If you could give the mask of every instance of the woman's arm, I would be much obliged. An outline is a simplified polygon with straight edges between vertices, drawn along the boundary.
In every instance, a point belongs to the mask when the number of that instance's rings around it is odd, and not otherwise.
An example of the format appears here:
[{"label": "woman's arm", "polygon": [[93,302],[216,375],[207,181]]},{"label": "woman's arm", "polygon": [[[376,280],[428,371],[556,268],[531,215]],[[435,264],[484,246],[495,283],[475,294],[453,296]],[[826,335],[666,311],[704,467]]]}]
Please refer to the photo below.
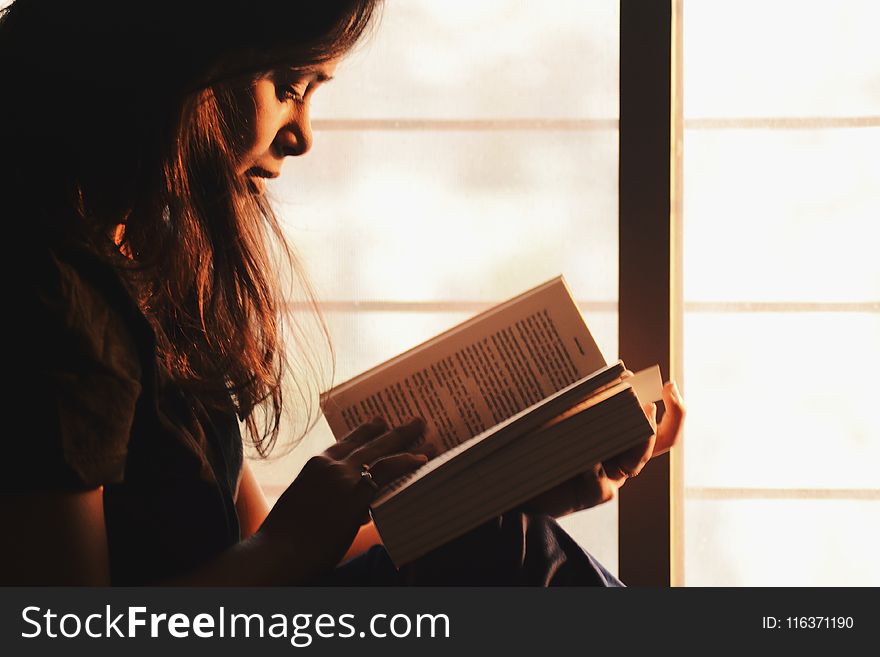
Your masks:
[{"label": "woman's arm", "polygon": [[[111,584],[103,506],[103,490],[99,488],[88,492],[44,492],[0,496],[0,513],[7,530],[7,540],[0,542],[0,582],[4,585],[47,585],[106,586]],[[285,578],[282,572],[295,581],[303,581],[310,573],[292,563],[283,550],[273,549],[272,543],[249,529],[259,513],[259,503],[268,506],[249,467],[240,484],[237,508],[245,508],[248,520],[242,522],[244,540],[195,572],[157,583],[165,585],[215,585],[278,584]],[[371,522],[362,528],[345,558],[350,558],[379,541]]]},{"label": "woman's arm", "polygon": [[[364,424],[318,456],[312,458],[253,533],[189,573],[153,583],[159,585],[286,585],[306,583],[336,566],[358,533],[377,491],[361,476],[362,464],[368,463],[374,481],[379,487],[426,463],[426,456],[404,450],[423,436],[424,425],[416,422],[389,430],[381,421]],[[7,529],[6,539],[0,542],[0,582],[7,584],[52,584],[105,585],[110,583],[109,566],[102,488],[80,493],[52,493],[0,494],[0,518]],[[250,472],[240,504],[251,514],[246,521],[249,529],[260,515],[259,487]]]},{"label": "woman's arm", "polygon": [[[306,583],[338,564],[356,538],[376,491],[361,477],[361,464],[368,463],[376,485],[381,486],[424,464],[428,460],[424,455],[403,451],[423,436],[424,422],[415,421],[388,431],[383,421],[377,420],[362,425],[318,456],[311,458],[294,481],[281,496],[255,532],[191,574],[161,584],[273,585]],[[246,497],[259,487],[250,472],[251,483],[244,488]],[[240,504],[253,507],[249,501],[243,499]]]},{"label": "woman's arm", "polygon": [[3,520],[5,537],[0,543],[0,584],[9,585],[110,585],[109,562],[103,508],[103,488],[98,488],[87,492],[31,492],[0,495],[0,516]]},{"label": "woman's arm", "polygon": [[[255,534],[268,515],[270,507],[249,463],[245,460],[235,502],[241,528],[241,539],[246,539]],[[357,535],[342,560],[344,561],[364,552],[374,545],[382,544],[374,524],[371,521],[361,527]]]},{"label": "woman's arm", "polygon": [[[0,583],[7,585],[49,585],[106,586],[111,584],[109,562],[103,506],[103,488],[85,492],[41,492],[0,496],[0,514],[8,531],[7,538],[0,543]],[[156,584],[181,585],[203,585],[278,584],[284,572],[297,579],[305,577],[308,573],[300,572],[282,559],[280,551],[272,549],[271,543],[252,537],[230,549],[196,572]]]},{"label": "woman's arm", "polygon": [[242,540],[247,539],[256,533],[269,514],[270,508],[265,496],[247,460],[243,464],[241,476],[235,501],[236,510],[239,518]]}]

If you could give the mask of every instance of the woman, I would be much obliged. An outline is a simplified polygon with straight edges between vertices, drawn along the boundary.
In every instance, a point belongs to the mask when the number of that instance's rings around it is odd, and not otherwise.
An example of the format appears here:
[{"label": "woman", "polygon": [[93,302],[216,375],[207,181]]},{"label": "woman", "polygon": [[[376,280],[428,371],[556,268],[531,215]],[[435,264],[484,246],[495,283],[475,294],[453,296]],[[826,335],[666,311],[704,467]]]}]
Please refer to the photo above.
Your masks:
[{"label": "woman", "polygon": [[[385,483],[425,463],[419,421],[390,429],[379,421],[366,424],[307,464],[270,512],[243,457],[239,419],[256,451],[266,455],[275,443],[282,406],[282,377],[291,372],[300,398],[313,399],[320,357],[296,322],[285,315],[278,253],[299,273],[263,192],[265,179],[277,176],[286,157],[303,155],[310,149],[309,100],[369,26],[379,0],[252,1],[237,15],[219,12],[209,0],[118,3],[101,0],[16,0],[0,23],[0,83],[4,90],[0,197],[14,243],[25,258],[19,321],[11,343],[24,362],[13,365],[16,382],[10,403],[27,420],[8,460],[0,513],[19,538],[4,542],[0,556],[0,580],[7,583],[168,584],[423,583],[615,583],[613,579],[545,516],[511,513],[397,572],[379,547],[335,569],[345,555],[353,556],[377,541],[365,520],[375,490],[360,473],[366,463],[376,484]],[[535,502],[533,508],[558,512],[599,504],[651,457],[655,438]],[[669,410],[656,440],[664,450],[676,441],[684,409],[671,386],[664,397]],[[284,337],[296,346],[291,364],[285,360]],[[297,290],[309,290],[296,274]]]}]

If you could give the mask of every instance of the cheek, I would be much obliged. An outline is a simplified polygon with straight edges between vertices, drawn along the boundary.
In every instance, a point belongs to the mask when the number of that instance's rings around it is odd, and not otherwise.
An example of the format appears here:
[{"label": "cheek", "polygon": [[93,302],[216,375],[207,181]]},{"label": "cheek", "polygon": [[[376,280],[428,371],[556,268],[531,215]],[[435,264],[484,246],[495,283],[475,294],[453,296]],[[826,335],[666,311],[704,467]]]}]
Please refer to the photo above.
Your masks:
[{"label": "cheek", "polygon": [[276,136],[280,122],[278,108],[263,106],[258,106],[255,112],[253,121],[251,134],[252,138],[251,149],[257,151],[259,156],[270,147]]},{"label": "cheek", "polygon": [[246,171],[270,150],[282,121],[283,108],[275,96],[274,85],[263,85],[258,83],[248,104],[247,111],[244,117],[241,150],[241,172]]}]

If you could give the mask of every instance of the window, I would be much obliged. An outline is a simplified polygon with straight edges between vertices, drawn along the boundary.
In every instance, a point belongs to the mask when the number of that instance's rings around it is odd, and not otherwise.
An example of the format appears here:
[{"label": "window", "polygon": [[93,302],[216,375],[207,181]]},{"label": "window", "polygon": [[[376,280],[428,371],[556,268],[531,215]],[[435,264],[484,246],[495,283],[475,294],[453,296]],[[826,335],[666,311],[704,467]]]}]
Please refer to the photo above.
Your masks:
[{"label": "window", "polygon": [[684,451],[686,585],[880,585],[876,555],[880,542],[880,492],[875,466],[880,460],[880,434],[875,416],[880,349],[880,268],[876,251],[880,238],[880,81],[875,27],[880,21],[880,7],[868,0],[822,2],[749,0],[732,5],[702,0],[683,0],[684,140],[683,173],[684,376],[690,413]]}]

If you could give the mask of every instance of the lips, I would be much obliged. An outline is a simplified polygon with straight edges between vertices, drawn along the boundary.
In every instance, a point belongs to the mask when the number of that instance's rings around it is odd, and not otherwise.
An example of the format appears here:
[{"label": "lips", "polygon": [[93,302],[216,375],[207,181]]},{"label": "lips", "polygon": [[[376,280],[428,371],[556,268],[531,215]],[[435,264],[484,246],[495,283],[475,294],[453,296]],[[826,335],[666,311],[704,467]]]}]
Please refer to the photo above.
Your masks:
[{"label": "lips", "polygon": [[276,172],[272,172],[258,167],[253,167],[246,171],[245,174],[251,191],[258,194],[264,193],[266,188],[266,180],[277,178],[280,174]]},{"label": "lips", "polygon": [[253,167],[247,171],[246,175],[250,177],[269,179],[273,179],[279,177],[280,173],[276,172],[272,172],[258,167]]}]

